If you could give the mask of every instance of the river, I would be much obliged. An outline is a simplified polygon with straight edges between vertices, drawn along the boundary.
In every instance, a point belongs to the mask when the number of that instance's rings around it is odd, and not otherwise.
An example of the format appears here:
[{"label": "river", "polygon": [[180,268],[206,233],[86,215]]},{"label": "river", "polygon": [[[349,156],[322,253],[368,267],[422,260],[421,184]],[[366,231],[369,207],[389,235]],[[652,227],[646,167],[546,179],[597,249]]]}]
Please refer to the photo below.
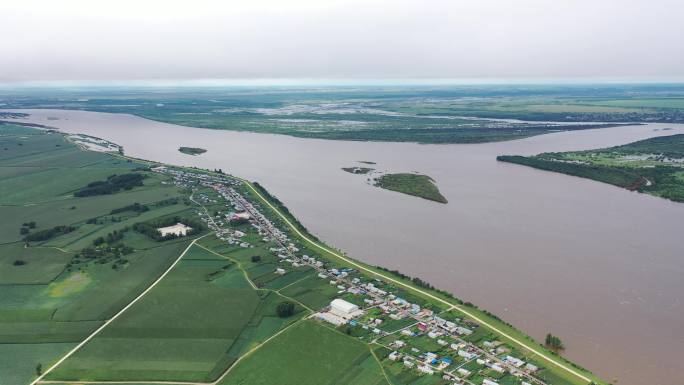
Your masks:
[{"label": "river", "polygon": [[[123,145],[127,155],[166,163],[223,170],[258,182],[282,200],[303,224],[324,241],[367,263],[385,266],[428,281],[498,315],[541,341],[548,331],[561,337],[567,348],[565,355],[610,381],[618,380],[621,385],[675,385],[681,383],[684,310],[682,299],[684,292],[684,205],[597,182],[495,161],[496,155],[589,149],[622,144],[649,137],[684,132],[684,125],[656,124],[556,133],[507,142],[460,145],[331,141],[264,134],[200,129],[156,122],[129,115],[57,110],[24,110],[32,115],[23,121],[53,126],[66,132],[93,135]],[[359,165],[360,160],[377,162],[377,170],[398,172],[417,171],[432,176],[449,203],[444,205],[377,188],[366,183],[366,176],[342,172],[341,167]],[[179,146],[199,147],[209,150],[198,157],[177,152]]]}]

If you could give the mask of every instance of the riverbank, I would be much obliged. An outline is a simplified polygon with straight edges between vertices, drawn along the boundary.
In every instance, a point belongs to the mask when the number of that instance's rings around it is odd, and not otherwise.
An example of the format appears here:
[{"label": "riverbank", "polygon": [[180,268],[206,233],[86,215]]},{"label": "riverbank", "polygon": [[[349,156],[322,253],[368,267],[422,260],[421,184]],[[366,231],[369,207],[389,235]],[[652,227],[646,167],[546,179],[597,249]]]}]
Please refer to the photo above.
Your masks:
[{"label": "riverbank", "polygon": [[496,158],[500,161],[524,165],[544,170],[557,172],[590,179],[614,185],[632,191],[636,191],[672,200],[678,202],[684,202],[684,134],[647,139],[620,146],[602,149],[579,152],[545,153],[530,157],[501,155]]}]

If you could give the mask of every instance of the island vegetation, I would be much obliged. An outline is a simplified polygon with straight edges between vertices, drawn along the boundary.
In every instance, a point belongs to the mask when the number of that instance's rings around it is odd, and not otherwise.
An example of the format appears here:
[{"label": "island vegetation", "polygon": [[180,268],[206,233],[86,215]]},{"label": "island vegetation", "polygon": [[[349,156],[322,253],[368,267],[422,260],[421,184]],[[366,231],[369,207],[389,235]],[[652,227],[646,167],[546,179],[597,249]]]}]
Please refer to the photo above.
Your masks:
[{"label": "island vegetation", "polygon": [[498,160],[590,179],[614,185],[630,190],[649,194],[684,203],[684,134],[651,138],[620,146],[594,150],[556,153],[545,153],[534,156],[498,156]]},{"label": "island vegetation", "polygon": [[373,168],[363,167],[343,167],[342,170],[349,173],[356,174],[367,174],[375,170]]},{"label": "island vegetation", "polygon": [[180,152],[189,155],[193,155],[193,156],[202,154],[206,152],[207,152],[207,150],[202,148],[192,147],[181,147],[177,150]]},{"label": "island vegetation", "polygon": [[406,194],[445,204],[448,203],[447,199],[441,194],[436,184],[432,178],[426,175],[410,173],[397,173],[393,174],[386,174],[376,178],[374,184],[381,188]]}]

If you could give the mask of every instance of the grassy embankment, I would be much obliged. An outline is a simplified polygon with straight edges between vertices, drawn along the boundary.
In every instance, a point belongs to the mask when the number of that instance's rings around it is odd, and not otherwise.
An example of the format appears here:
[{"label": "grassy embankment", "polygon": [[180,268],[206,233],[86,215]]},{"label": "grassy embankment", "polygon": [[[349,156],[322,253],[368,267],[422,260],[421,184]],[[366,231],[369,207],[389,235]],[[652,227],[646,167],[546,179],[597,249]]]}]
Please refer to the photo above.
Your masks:
[{"label": "grassy embankment", "polygon": [[202,154],[206,152],[207,152],[207,150],[202,148],[190,147],[181,147],[177,150],[180,152],[189,155],[193,155],[193,156]]},{"label": "grassy embankment", "polygon": [[375,185],[382,188],[430,200],[441,203],[448,203],[447,199],[441,194],[434,180],[428,176],[424,175],[408,173],[397,173],[395,174],[386,174],[379,177],[375,180]]},{"label": "grassy embankment", "polygon": [[518,156],[498,156],[498,160],[595,180],[631,190],[649,194],[684,203],[684,134],[669,136],[657,137],[619,146],[609,148],[585,151],[557,153],[545,153],[530,157]]}]

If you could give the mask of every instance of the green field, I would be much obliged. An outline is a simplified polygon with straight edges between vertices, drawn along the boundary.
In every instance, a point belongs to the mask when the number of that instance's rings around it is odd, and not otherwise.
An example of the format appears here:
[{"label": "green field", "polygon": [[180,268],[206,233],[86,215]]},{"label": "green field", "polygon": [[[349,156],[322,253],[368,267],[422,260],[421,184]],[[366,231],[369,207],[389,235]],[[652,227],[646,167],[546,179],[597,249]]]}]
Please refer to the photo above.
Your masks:
[{"label": "green field", "polygon": [[428,176],[424,175],[408,173],[398,173],[394,174],[386,174],[379,177],[375,180],[375,185],[388,190],[399,192],[410,195],[441,203],[448,203],[447,199],[441,194],[434,180]]},{"label": "green field", "polygon": [[[245,350],[290,321],[279,319],[275,314],[275,306],[280,298],[269,293],[259,293],[246,282],[241,271],[231,261],[212,258],[204,259],[208,252],[194,245],[181,261],[160,284],[50,375],[49,379],[68,380],[154,380],[209,381],[218,375]],[[217,271],[223,274],[219,277],[215,276]]]},{"label": "green field", "polygon": [[[161,184],[162,180],[158,175],[142,171],[146,176],[142,186],[112,194],[83,197],[75,197],[73,193],[91,182],[105,179],[112,174],[123,175],[146,165],[100,153],[82,151],[60,135],[25,127],[0,124],[0,218],[0,312],[0,348],[4,351],[0,374],[4,384],[22,385],[35,374],[35,367],[40,363],[45,368],[69,347],[79,342],[130,301],[160,275],[189,243],[183,239],[162,243],[151,240],[126,228],[137,222],[173,214],[190,215],[189,207],[183,203],[183,194],[175,187]],[[53,235],[43,240],[29,242],[29,247],[25,247],[24,237],[46,231],[56,226],[70,226],[73,231]],[[122,238],[109,245],[105,242],[95,254],[86,256],[83,251],[89,248],[95,250],[94,242],[100,237],[105,238],[114,231],[122,231]],[[119,211],[135,202],[148,206],[147,212]],[[124,245],[129,248],[125,255],[107,251],[106,247]]]},{"label": "green field", "polygon": [[235,366],[224,380],[219,385],[236,385],[240,384],[261,385],[281,384],[302,385],[344,384],[373,385],[388,384],[382,373],[380,366],[371,354],[367,346],[316,322],[307,320],[292,327],[269,342],[261,349],[248,356]]},{"label": "green field", "polygon": [[498,160],[525,165],[545,170],[558,172],[599,181],[631,190],[649,194],[684,203],[684,135],[680,134],[647,139],[621,146],[587,151],[556,153],[545,153],[530,157],[516,156],[498,156]]}]

